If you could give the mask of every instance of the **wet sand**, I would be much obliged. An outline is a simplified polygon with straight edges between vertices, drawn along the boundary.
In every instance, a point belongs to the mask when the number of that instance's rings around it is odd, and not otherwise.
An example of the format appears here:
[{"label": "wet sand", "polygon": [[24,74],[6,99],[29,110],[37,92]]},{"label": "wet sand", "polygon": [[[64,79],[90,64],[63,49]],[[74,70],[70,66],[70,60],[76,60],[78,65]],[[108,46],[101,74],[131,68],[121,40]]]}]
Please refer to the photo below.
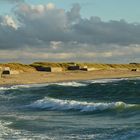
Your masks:
[{"label": "wet sand", "polygon": [[12,75],[0,78],[0,85],[11,85],[28,84],[32,84],[47,83],[56,82],[80,80],[87,80],[98,79],[115,78],[121,78],[136,77],[140,77],[140,72],[136,72],[120,70],[97,70],[99,71],[94,71],[88,72],[84,71],[80,71],[62,72],[53,73],[45,72],[41,72],[23,73],[15,75]]}]

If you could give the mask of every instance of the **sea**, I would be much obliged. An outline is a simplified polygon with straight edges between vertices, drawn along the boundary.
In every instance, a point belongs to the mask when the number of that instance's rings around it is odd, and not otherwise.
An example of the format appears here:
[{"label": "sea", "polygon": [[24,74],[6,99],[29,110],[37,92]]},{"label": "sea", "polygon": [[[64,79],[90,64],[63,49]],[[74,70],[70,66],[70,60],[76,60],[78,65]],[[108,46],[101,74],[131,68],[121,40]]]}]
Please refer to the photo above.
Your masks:
[{"label": "sea", "polygon": [[0,86],[0,140],[140,140],[140,78],[123,78],[119,79],[101,79],[97,80],[75,81],[52,83],[40,84],[26,85],[22,85]]}]

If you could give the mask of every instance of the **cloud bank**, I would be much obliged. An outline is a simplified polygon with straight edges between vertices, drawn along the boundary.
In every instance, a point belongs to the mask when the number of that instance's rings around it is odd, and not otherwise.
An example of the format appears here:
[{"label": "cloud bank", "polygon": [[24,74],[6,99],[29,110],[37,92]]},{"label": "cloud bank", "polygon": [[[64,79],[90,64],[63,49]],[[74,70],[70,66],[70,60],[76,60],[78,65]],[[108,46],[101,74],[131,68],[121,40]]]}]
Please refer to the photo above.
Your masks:
[{"label": "cloud bank", "polygon": [[[8,15],[0,16],[0,48],[1,52],[5,53],[12,52],[13,56],[9,57],[13,60],[20,60],[31,61],[37,60],[68,61],[89,61],[112,62],[123,62],[130,61],[135,59],[139,61],[140,45],[140,24],[129,23],[124,20],[116,21],[112,20],[112,21],[105,22],[99,17],[93,16],[89,18],[83,18],[80,13],[81,8],[79,4],[74,4],[69,11],[56,7],[53,3],[49,3],[46,5],[29,5],[24,3],[18,5],[14,11],[14,16]],[[2,54],[0,59],[5,59]]]}]

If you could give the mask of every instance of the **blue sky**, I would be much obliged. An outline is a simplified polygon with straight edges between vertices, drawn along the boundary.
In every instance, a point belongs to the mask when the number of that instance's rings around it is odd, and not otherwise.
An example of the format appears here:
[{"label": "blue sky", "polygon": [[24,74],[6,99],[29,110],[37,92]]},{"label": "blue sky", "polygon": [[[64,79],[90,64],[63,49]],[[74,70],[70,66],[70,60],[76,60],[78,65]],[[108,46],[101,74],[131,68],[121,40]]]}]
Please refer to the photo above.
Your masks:
[{"label": "blue sky", "polygon": [[140,62],[140,10],[139,6],[140,4],[140,0],[0,0],[0,61],[12,61],[17,62],[21,61],[27,63],[35,61],[82,61],[106,63],[119,63]]}]

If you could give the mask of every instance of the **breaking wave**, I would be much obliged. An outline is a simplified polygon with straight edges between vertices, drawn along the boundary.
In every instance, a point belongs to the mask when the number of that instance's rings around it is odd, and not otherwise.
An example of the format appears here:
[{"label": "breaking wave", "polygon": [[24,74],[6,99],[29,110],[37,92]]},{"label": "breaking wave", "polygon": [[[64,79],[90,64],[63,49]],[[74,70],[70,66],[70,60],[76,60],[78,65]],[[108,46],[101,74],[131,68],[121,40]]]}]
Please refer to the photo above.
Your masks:
[{"label": "breaking wave", "polygon": [[12,139],[17,137],[20,138],[22,137],[18,137],[23,133],[21,131],[12,129],[8,127],[8,126],[12,124],[12,122],[7,122],[0,120],[0,138],[1,138],[5,139],[7,135],[8,136],[12,137],[10,138]]},{"label": "breaking wave", "polygon": [[84,83],[77,82],[71,81],[73,82],[62,82],[58,83],[60,82],[56,83],[51,83],[41,84],[37,84],[23,85],[16,85],[5,87],[7,86],[3,87],[0,87],[0,91],[12,90],[26,88],[30,88],[43,87],[52,85],[65,86],[78,87],[82,86],[86,86],[88,84]]},{"label": "breaking wave", "polygon": [[64,86],[68,86],[75,87],[87,86],[87,84],[78,82],[71,81],[73,82],[64,82],[58,83],[54,83],[54,85]]},{"label": "breaking wave", "polygon": [[76,87],[89,86],[87,85],[97,83],[101,84],[100,83],[102,84],[107,83],[118,82],[124,80],[128,80],[128,78],[120,78],[116,79],[104,79],[90,80],[78,82],[74,81],[66,82],[57,82],[53,83],[37,84],[33,84],[23,85],[25,84],[21,85],[17,85],[9,86],[0,87],[0,91],[12,90],[26,88],[31,88],[42,87],[54,85],[63,86],[72,87]]},{"label": "breaking wave", "polygon": [[124,80],[128,80],[128,78],[119,78],[117,79],[105,79],[91,80],[90,80],[86,82],[93,83],[107,83],[118,82]]},{"label": "breaking wave", "polygon": [[31,86],[27,85],[14,85],[16,86],[6,87],[0,87],[0,91],[8,90],[21,88],[29,88]]},{"label": "breaking wave", "polygon": [[123,109],[135,107],[137,107],[140,105],[132,104],[127,104],[123,102],[119,101],[120,102],[103,103],[84,102],[72,100],[63,100],[51,98],[45,97],[44,99],[38,100],[33,103],[29,105],[28,106],[28,107],[35,108],[45,109],[56,110],[78,110],[82,112],[99,111],[101,111],[111,109]]},{"label": "breaking wave", "polygon": [[0,87],[0,91],[12,90],[19,89],[33,88],[44,87],[44,86],[48,86],[50,84],[32,84],[28,85],[15,85],[7,87],[6,86],[4,87]]}]

